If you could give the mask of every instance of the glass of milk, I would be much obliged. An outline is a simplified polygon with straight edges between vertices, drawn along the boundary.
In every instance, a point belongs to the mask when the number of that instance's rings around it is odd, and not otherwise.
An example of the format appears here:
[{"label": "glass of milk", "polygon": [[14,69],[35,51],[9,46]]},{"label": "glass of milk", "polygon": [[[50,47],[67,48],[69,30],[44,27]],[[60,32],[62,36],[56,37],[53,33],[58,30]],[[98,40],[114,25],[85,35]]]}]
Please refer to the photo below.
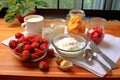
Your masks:
[{"label": "glass of milk", "polygon": [[66,25],[66,21],[64,19],[60,18],[55,18],[53,21],[53,27],[54,37],[60,34],[64,34]]}]

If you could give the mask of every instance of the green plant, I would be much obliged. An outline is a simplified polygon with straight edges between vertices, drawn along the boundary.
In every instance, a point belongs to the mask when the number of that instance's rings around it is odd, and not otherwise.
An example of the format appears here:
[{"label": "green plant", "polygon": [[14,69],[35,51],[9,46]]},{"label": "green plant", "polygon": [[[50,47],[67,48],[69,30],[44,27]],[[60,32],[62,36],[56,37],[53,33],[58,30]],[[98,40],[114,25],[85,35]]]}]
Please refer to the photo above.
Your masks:
[{"label": "green plant", "polygon": [[12,22],[15,18],[17,13],[18,14],[22,16],[25,16],[26,15],[32,11],[36,10],[35,9],[38,5],[42,7],[48,7],[48,5],[45,1],[39,0],[8,0],[6,1],[2,1],[0,4],[0,11],[5,7],[7,7],[6,13],[4,17],[7,23],[8,22]]}]

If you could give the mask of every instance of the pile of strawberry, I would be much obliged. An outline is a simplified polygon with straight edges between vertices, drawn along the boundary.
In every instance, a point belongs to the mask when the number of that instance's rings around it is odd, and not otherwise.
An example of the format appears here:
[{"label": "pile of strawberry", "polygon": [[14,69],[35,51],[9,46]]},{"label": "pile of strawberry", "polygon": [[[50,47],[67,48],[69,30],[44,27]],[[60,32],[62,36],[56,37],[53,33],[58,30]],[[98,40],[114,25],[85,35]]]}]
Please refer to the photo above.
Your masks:
[{"label": "pile of strawberry", "polygon": [[103,40],[104,36],[103,29],[100,27],[92,27],[94,28],[90,28],[87,33],[87,37],[92,40],[97,44],[98,44]]},{"label": "pile of strawberry", "polygon": [[23,61],[33,61],[34,62],[40,60],[42,57],[43,59],[43,55],[45,58],[45,56],[48,52],[50,56],[54,56],[54,52],[53,49],[49,49],[48,46],[49,48],[49,41],[47,39],[43,39],[42,37],[38,35],[30,36],[25,36],[21,33],[17,32],[19,33],[16,33],[15,38],[14,40],[10,40],[9,45],[9,47],[13,50],[15,54],[19,56]]}]

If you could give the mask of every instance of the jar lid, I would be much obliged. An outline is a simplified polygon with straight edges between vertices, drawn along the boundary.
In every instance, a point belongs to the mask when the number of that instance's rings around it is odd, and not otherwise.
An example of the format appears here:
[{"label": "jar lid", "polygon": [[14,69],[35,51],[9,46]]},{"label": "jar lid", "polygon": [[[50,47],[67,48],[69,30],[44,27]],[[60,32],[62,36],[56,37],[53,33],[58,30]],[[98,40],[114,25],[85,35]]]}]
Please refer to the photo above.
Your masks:
[{"label": "jar lid", "polygon": [[82,10],[73,9],[69,11],[69,16],[76,15],[76,14],[80,14],[80,17],[81,15],[83,19],[85,16],[85,12]]}]

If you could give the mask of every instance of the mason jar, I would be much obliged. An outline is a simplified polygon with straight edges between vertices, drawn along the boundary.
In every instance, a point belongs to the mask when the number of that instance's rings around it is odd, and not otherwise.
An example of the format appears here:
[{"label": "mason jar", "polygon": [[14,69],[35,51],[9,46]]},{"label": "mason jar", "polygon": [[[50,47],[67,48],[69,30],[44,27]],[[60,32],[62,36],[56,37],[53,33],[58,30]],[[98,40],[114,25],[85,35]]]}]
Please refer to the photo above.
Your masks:
[{"label": "mason jar", "polygon": [[87,34],[88,39],[90,39],[94,41],[97,45],[100,43],[102,42],[100,41],[103,41],[105,34],[105,33],[104,29],[107,22],[106,19],[99,17],[93,17],[92,19],[91,17],[89,24],[90,24],[90,28],[88,29]]},{"label": "mason jar", "polygon": [[82,35],[84,34],[86,28],[85,25],[85,12],[82,10],[73,9],[69,11],[69,13],[66,18],[67,20],[67,29],[68,33],[72,33]]}]

